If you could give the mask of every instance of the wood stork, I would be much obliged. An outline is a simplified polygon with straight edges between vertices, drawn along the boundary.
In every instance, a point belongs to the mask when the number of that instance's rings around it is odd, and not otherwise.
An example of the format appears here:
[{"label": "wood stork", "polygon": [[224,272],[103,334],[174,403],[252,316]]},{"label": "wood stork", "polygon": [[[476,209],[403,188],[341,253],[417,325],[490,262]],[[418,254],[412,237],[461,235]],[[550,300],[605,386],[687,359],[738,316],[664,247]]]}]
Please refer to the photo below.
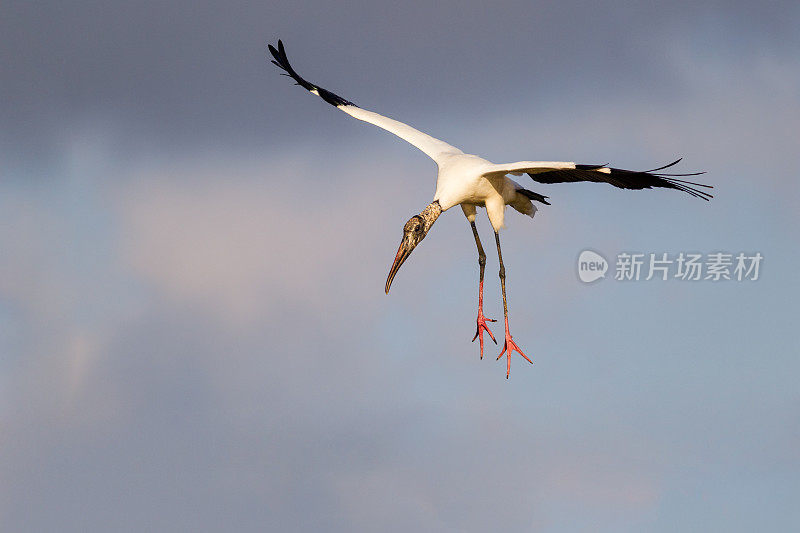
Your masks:
[{"label": "wood stork", "polygon": [[523,214],[533,217],[537,210],[532,201],[549,205],[547,197],[527,189],[507,176],[528,174],[534,181],[545,184],[582,181],[607,183],[619,188],[630,189],[642,189],[656,187],[675,189],[705,200],[713,197],[697,187],[712,187],[675,178],[698,175],[703,173],[669,174],[659,172],[678,163],[680,159],[658,168],[647,171],[630,171],[598,165],[551,161],[523,161],[501,164],[495,164],[476,155],[468,154],[449,144],[419,131],[406,124],[367,110],[319,86],[305,80],[290,66],[282,41],[278,40],[278,47],[268,46],[273,58],[272,63],[279,67],[300,86],[351,116],[384,129],[403,139],[432,158],[438,166],[437,185],[433,201],[405,223],[401,242],[387,279],[385,289],[387,295],[399,269],[415,248],[425,237],[442,212],[459,205],[470,224],[478,252],[479,280],[477,324],[474,339],[479,338],[481,360],[484,347],[484,330],[498,344],[486,323],[497,321],[483,315],[483,286],[486,257],[475,225],[476,207],[485,207],[490,222],[494,230],[500,268],[499,275],[502,291],[505,328],[505,342],[497,360],[505,354],[507,361],[507,379],[510,374],[510,354],[515,351],[532,363],[513,340],[509,328],[506,289],[506,275],[501,252],[499,232],[504,226],[504,213],[506,204]]}]

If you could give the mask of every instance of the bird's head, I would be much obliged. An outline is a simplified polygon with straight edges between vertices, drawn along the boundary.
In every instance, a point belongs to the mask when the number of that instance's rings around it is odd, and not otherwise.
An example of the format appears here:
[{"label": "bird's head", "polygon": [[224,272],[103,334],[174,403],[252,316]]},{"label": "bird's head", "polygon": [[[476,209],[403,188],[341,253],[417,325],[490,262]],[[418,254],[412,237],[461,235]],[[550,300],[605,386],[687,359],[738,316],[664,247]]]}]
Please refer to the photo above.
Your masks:
[{"label": "bird's head", "polygon": [[395,258],[389,273],[386,284],[385,289],[386,294],[388,294],[394,278],[401,266],[410,255],[415,248],[425,237],[435,221],[442,212],[438,200],[427,206],[421,213],[410,218],[405,224],[403,230],[403,236]]}]

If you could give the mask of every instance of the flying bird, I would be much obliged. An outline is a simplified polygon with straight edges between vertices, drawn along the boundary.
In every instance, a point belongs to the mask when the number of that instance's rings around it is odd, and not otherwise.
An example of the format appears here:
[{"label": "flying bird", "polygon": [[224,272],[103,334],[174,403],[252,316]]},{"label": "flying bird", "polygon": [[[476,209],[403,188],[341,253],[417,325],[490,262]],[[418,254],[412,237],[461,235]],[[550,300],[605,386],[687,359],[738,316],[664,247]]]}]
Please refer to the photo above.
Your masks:
[{"label": "flying bird", "polygon": [[501,249],[499,232],[504,226],[505,207],[510,206],[520,213],[533,217],[538,210],[533,201],[548,205],[548,197],[527,189],[507,176],[521,176],[525,173],[536,182],[547,184],[571,182],[601,182],[625,189],[649,189],[654,187],[674,189],[707,201],[713,196],[697,187],[712,188],[711,186],[677,179],[704,173],[669,174],[660,172],[675,165],[681,160],[647,171],[634,171],[618,169],[603,165],[553,161],[524,161],[496,164],[476,155],[465,153],[459,149],[403,123],[363,108],[301,77],[289,63],[283,43],[279,39],[277,48],[268,46],[273,58],[272,63],[279,67],[301,87],[354,118],[375,125],[396,135],[428,155],[438,166],[437,186],[432,202],[405,223],[401,242],[384,287],[387,295],[398,271],[413,251],[426,236],[439,216],[452,207],[460,206],[471,227],[478,253],[479,275],[478,306],[475,338],[479,339],[481,360],[484,352],[484,331],[498,344],[486,322],[497,322],[483,315],[483,286],[486,257],[475,223],[477,207],[484,207],[494,232],[500,268],[499,273],[502,293],[505,329],[505,342],[497,360],[506,354],[507,378],[510,374],[511,353],[517,351],[528,362],[533,363],[514,341],[509,329],[506,276]]}]

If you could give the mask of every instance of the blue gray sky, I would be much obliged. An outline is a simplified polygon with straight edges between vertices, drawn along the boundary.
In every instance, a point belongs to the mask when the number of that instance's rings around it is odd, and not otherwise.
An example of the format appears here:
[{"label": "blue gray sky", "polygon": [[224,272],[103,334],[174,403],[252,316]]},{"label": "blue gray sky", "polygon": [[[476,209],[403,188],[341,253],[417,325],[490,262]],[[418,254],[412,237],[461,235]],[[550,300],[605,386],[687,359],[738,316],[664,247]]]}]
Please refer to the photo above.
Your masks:
[{"label": "blue gray sky", "polygon": [[[800,128],[800,9],[796,2],[603,3],[585,2],[290,3],[212,2],[11,2],[0,7],[0,472],[0,529],[7,531],[663,531],[786,531],[800,528],[800,348],[794,328],[798,312],[798,132]],[[709,204],[672,191],[623,191],[595,184],[528,185],[552,200],[533,220],[510,212],[503,236],[512,332],[535,366],[513,359],[510,381],[492,343],[483,361],[473,343],[478,263],[471,233],[458,209],[446,213],[400,272],[388,298],[382,288],[405,221],[432,199],[436,168],[424,155],[379,129],[351,119],[289,83],[267,60],[266,45],[280,37],[300,74],[364,107],[404,121],[466,150],[497,161],[544,158],[648,169],[683,155],[686,170],[706,170],[718,196]],[[612,258],[619,252],[760,252],[765,259],[757,282],[603,281],[583,286],[576,276],[575,258],[587,247]],[[502,319],[496,255],[487,245],[486,315]],[[492,245],[487,219],[478,221],[485,244]]]}]

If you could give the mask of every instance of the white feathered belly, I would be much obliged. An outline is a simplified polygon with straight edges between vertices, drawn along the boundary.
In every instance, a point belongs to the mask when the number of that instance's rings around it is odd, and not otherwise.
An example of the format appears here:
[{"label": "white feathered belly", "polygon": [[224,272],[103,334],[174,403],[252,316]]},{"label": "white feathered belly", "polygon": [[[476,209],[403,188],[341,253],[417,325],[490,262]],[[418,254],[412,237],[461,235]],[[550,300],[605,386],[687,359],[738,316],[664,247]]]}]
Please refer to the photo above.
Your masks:
[{"label": "white feathered belly", "polygon": [[504,194],[494,186],[491,181],[481,176],[462,178],[456,180],[448,179],[440,179],[437,188],[435,199],[438,199],[444,210],[461,203],[479,206],[485,206],[487,199],[494,198],[498,199],[503,198]]}]

